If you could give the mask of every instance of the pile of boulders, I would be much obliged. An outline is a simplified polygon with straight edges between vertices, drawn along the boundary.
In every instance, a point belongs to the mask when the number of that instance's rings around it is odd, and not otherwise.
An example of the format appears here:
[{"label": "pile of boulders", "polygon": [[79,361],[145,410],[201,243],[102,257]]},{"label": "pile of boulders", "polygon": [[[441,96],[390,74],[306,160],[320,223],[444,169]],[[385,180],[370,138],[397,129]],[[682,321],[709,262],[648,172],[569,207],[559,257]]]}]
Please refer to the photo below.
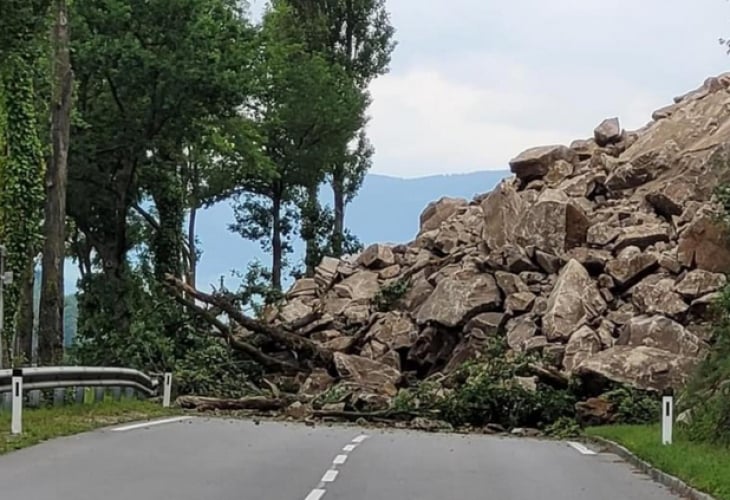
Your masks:
[{"label": "pile of boulders", "polygon": [[[336,374],[316,369],[302,385],[301,393],[315,397],[343,383],[373,407],[387,407],[398,388],[436,373],[451,373],[465,362],[481,357],[490,338],[504,337],[512,351],[540,353],[551,370],[565,376],[617,382],[640,389],[659,390],[683,385],[711,341],[711,306],[726,282],[725,272],[730,270],[730,242],[713,195],[716,186],[730,179],[727,166],[730,155],[730,77],[709,78],[701,88],[677,99],[675,103],[654,113],[653,121],[638,131],[623,131],[617,118],[606,120],[595,129],[594,137],[564,145],[542,146],[520,153],[510,164],[514,177],[504,180],[496,189],[471,201],[447,198],[431,203],[421,215],[420,232],[412,243],[397,246],[373,245],[357,257],[323,260],[314,277],[296,281],[283,304],[267,313],[269,323],[290,323],[318,311],[320,319],[301,334],[335,352]],[[364,331],[356,353],[352,352],[351,334]]]}]

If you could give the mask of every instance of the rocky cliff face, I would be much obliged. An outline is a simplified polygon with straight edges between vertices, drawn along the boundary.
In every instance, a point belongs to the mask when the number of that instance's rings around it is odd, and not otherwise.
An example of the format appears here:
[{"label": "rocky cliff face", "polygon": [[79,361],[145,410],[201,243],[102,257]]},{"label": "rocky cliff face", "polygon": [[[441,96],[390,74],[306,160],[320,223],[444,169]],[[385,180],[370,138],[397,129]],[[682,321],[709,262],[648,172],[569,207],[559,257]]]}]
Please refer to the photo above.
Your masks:
[{"label": "rocky cliff face", "polygon": [[[268,322],[289,324],[316,311],[321,317],[299,333],[334,351],[338,376],[358,391],[360,399],[384,407],[403,383],[438,372],[449,373],[466,361],[480,358],[490,337],[504,338],[513,352],[541,352],[552,373],[624,383],[638,388],[660,390],[683,383],[710,341],[709,306],[726,281],[724,273],[730,270],[728,235],[718,220],[712,190],[730,178],[727,167],[730,156],[730,76],[709,78],[703,86],[653,114],[653,121],[638,131],[623,131],[617,119],[608,119],[596,128],[593,138],[575,141],[570,145],[541,146],[524,152],[510,162],[514,177],[504,180],[495,190],[472,201],[445,198],[430,204],[421,215],[421,230],[415,242],[394,247],[374,245],[356,257],[340,260],[325,258],[312,278],[298,281],[289,292],[285,303],[268,313]],[[301,391],[320,392],[334,383],[331,374],[314,372]],[[356,340],[344,332],[360,331]]]}]

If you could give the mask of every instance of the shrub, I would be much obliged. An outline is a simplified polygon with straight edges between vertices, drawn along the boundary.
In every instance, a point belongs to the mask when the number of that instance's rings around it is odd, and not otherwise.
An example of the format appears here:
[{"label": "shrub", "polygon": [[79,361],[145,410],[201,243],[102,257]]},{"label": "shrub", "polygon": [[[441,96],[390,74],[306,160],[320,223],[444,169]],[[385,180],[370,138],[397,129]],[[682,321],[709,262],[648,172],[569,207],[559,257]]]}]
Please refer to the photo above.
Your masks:
[{"label": "shrub", "polygon": [[383,287],[374,298],[374,304],[377,310],[381,312],[388,312],[394,309],[396,305],[405,295],[407,293],[409,284],[407,279],[400,279]]}]

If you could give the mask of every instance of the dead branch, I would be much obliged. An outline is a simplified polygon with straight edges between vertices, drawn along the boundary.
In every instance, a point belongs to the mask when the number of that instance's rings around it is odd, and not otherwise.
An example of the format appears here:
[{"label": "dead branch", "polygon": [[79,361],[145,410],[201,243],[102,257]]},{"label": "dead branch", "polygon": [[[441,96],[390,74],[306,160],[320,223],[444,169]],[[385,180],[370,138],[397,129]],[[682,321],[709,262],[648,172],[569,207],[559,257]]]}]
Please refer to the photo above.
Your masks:
[{"label": "dead branch", "polygon": [[266,368],[274,369],[289,373],[305,371],[302,368],[290,363],[275,358],[264,353],[252,345],[237,338],[233,335],[229,326],[225,324],[210,312],[199,306],[189,299],[175,292],[175,298],[177,302],[186,307],[192,312],[212,326],[216,328],[231,347],[236,350],[244,353]]},{"label": "dead branch", "polygon": [[187,409],[195,409],[199,411],[222,410],[240,410],[273,411],[281,410],[292,404],[296,399],[291,397],[273,398],[274,399],[261,396],[249,397],[238,399],[215,398],[194,396],[182,396],[177,398],[176,404],[182,408]]},{"label": "dead branch", "polygon": [[167,274],[166,281],[169,286],[185,295],[218,308],[226,314],[230,319],[249,331],[262,334],[274,340],[287,348],[292,350],[322,366],[328,367],[333,365],[333,356],[332,352],[319,346],[311,340],[288,332],[277,326],[270,325],[246,316],[224,297],[204,293],[190,286],[174,276]]}]

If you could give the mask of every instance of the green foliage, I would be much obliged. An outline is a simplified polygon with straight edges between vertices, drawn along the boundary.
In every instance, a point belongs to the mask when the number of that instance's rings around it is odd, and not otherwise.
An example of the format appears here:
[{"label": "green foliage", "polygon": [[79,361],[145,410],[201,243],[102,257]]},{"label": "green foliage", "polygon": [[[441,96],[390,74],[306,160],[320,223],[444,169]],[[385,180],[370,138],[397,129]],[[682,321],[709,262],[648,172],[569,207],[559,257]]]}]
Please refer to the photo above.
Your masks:
[{"label": "green foliage", "polygon": [[324,392],[318,395],[312,403],[315,408],[320,408],[327,404],[334,404],[342,402],[350,395],[351,391],[345,384],[338,384],[331,387]]},{"label": "green foliage", "polygon": [[602,395],[615,406],[616,424],[646,424],[656,422],[661,412],[661,401],[658,394],[624,387],[613,390]]},{"label": "green foliage", "polygon": [[[726,286],[715,306],[715,321],[712,348],[709,354],[702,363],[681,398],[681,408],[691,410],[692,418],[688,431],[690,437],[694,440],[730,444],[730,286]],[[716,191],[716,197],[723,206],[722,220],[726,225],[730,224],[730,185],[720,185]]]},{"label": "green foliage", "polygon": [[235,398],[251,395],[254,387],[250,381],[260,375],[258,368],[250,362],[238,359],[232,351],[218,340],[204,339],[202,345],[190,350],[175,366],[175,377],[178,393],[182,394],[199,395],[217,397]]},{"label": "green foliage", "polygon": [[401,389],[393,400],[392,408],[397,411],[414,411],[422,409],[435,409],[445,400],[445,392],[440,384],[431,380],[424,380],[414,387]]},{"label": "green foliage", "polygon": [[409,279],[399,279],[383,287],[376,295],[373,302],[377,310],[381,312],[387,312],[393,310],[399,301],[404,297],[408,290],[409,284]]},{"label": "green foliage", "polygon": [[580,426],[574,418],[562,416],[545,428],[545,433],[549,436],[559,439],[564,439],[573,438],[582,435],[582,430]]}]

